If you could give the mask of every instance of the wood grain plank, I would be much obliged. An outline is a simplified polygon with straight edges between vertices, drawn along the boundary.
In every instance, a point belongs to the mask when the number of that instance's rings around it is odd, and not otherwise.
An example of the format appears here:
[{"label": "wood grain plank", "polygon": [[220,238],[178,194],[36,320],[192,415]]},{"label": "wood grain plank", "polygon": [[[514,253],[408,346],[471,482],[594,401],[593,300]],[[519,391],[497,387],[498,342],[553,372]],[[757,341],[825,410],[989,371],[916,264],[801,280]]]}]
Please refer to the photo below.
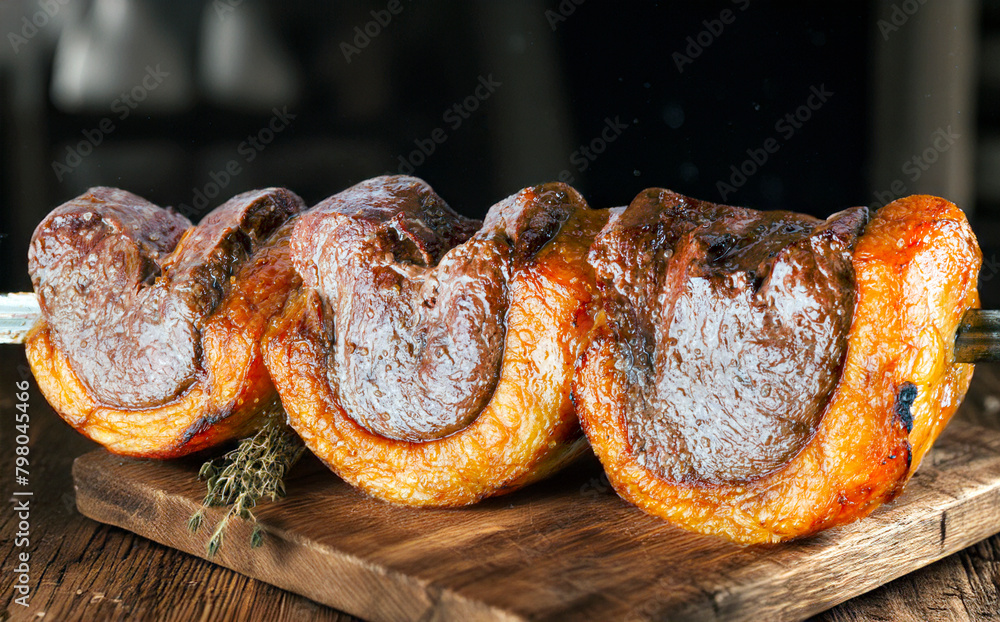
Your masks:
[{"label": "wood grain plank", "polygon": [[[154,620],[165,622],[189,622],[193,620],[216,620],[352,622],[355,618],[318,603],[125,531],[84,518],[76,509],[71,471],[72,459],[97,447],[62,422],[32,385],[30,401],[31,425],[31,484],[34,494],[30,523],[32,535],[28,549],[15,546],[16,516],[7,502],[0,516],[0,620],[12,622]],[[0,474],[0,496],[9,500],[12,490],[15,452],[13,435],[15,382],[30,378],[21,350],[0,358]],[[16,556],[27,549],[31,556],[31,600],[27,608],[13,602]]]},{"label": "wood grain plank", "polygon": [[994,537],[971,546],[959,554],[940,561],[817,616],[813,622],[951,622],[1000,620],[1000,538]]},{"label": "wood grain plank", "polygon": [[[314,463],[293,475],[287,500],[261,506],[258,515],[269,533],[265,548],[249,551],[246,525],[239,525],[213,562],[371,620],[662,619],[709,620],[800,619],[859,595],[1000,531],[1000,432],[956,421],[945,433],[899,500],[882,508],[868,519],[789,545],[744,547],[682,532],[627,505],[613,494],[595,463],[528,489],[461,510],[418,510],[386,504],[361,495]],[[87,516],[133,531],[168,546],[203,557],[206,534],[192,535],[185,528],[187,518],[197,509],[203,488],[194,479],[198,464],[190,461],[159,462],[123,459],[99,450],[78,458],[74,466],[78,508]],[[209,525],[222,515],[215,510],[208,515]]]}]

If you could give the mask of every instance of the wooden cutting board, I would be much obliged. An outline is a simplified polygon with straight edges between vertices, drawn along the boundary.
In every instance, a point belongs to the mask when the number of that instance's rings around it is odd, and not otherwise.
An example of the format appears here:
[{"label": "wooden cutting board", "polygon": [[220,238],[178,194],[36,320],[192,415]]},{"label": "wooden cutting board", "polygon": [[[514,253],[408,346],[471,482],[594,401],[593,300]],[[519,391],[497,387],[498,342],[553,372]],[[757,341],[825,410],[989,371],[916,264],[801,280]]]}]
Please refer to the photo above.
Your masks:
[{"label": "wooden cutting board", "polygon": [[[629,506],[611,492],[596,462],[520,492],[461,510],[432,510],[397,507],[358,494],[312,458],[297,467],[289,482],[287,499],[258,507],[258,515],[268,532],[263,548],[249,549],[249,526],[237,520],[213,562],[369,620],[685,620],[798,619],[823,610],[959,550],[1000,531],[1000,432],[955,420],[930,453],[902,496],[866,519],[799,542],[780,545],[743,547],[678,530]],[[74,471],[78,507],[83,514],[204,558],[208,533],[224,512],[210,511],[200,534],[189,534],[185,524],[200,505],[205,486],[195,480],[199,462],[187,460],[161,462],[120,458],[101,450],[77,458]]]}]

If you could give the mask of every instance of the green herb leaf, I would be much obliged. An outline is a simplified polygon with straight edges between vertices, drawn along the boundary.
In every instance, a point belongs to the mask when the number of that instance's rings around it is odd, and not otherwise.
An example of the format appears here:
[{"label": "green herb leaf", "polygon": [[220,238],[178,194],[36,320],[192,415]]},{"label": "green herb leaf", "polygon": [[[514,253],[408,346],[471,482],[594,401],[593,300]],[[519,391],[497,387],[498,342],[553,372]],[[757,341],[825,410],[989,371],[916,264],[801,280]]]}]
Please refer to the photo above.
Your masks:
[{"label": "green herb leaf", "polygon": [[213,557],[222,547],[224,531],[230,520],[236,517],[252,522],[251,547],[256,548],[262,544],[264,529],[258,524],[252,510],[261,498],[268,497],[273,501],[285,496],[285,476],[306,450],[301,440],[286,422],[286,415],[278,401],[269,406],[262,426],[254,436],[240,441],[237,448],[218,458],[206,462],[199,471],[199,479],[207,482],[207,491],[202,507],[188,520],[189,531],[197,532],[203,521],[205,508],[230,504],[230,509],[216,527],[207,545],[207,556]]}]

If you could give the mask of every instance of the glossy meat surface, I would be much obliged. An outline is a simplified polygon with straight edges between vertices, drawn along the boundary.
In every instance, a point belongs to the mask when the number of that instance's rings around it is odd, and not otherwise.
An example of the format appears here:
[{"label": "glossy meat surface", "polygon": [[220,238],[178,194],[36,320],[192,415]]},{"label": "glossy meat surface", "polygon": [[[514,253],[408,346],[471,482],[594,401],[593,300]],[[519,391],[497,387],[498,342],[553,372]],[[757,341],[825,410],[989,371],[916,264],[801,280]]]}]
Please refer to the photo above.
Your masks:
[{"label": "glossy meat surface", "polygon": [[[33,244],[33,273],[43,305],[43,319],[26,341],[29,361],[45,397],[68,423],[118,454],[165,457],[187,454],[252,430],[256,415],[277,397],[262,362],[258,341],[269,318],[281,309],[290,291],[300,283],[289,258],[290,216],[304,208],[300,199],[288,190],[274,189],[242,194],[206,216],[202,223],[178,235],[161,223],[183,223],[173,214],[125,193],[98,189],[58,209],[40,225]],[[97,264],[102,281],[80,266]],[[149,238],[169,241],[150,252]],[[145,262],[146,272],[120,268]],[[87,287],[78,287],[85,274]]]},{"label": "glossy meat surface", "polygon": [[67,357],[75,373],[100,403],[127,408],[148,408],[176,398],[196,381],[200,351],[200,329],[203,318],[213,312],[230,287],[229,277],[272,232],[302,207],[293,194],[268,191],[244,194],[215,209],[195,228],[182,216],[160,208],[128,192],[107,188],[96,188],[54,210],[36,229],[29,252],[29,269],[42,311],[58,349]]},{"label": "glossy meat surface", "polygon": [[[446,417],[461,426],[445,437],[421,441],[403,440],[374,432],[355,417],[354,402],[344,394],[355,386],[342,382],[340,336],[351,333],[350,314],[333,315],[332,310],[371,304],[372,290],[346,288],[351,295],[331,305],[321,287],[306,288],[269,329],[264,346],[266,361],[292,424],[311,450],[346,481],[381,499],[414,505],[457,506],[521,487],[572,460],[584,447],[569,393],[575,364],[589,340],[597,300],[585,254],[606,216],[589,209],[577,193],[564,184],[548,184],[525,190],[493,207],[481,228],[465,241],[451,247],[442,243],[437,275],[427,276],[427,266],[414,264],[408,275],[439,279],[439,291],[459,291],[450,298],[438,295],[437,304],[461,302],[465,292],[487,291],[493,278],[504,311],[489,318],[500,327],[499,366],[485,402],[468,424],[446,412]],[[413,217],[407,204],[414,191],[432,203],[438,201],[420,181],[398,177],[375,180],[341,193],[354,202],[360,193],[371,192],[374,204],[398,206],[382,222],[404,221]],[[395,277],[384,286],[397,311],[388,310],[381,320],[387,324],[409,315],[416,286]],[[450,326],[461,336],[473,322],[450,319],[437,330],[429,323],[400,324],[400,341],[420,343]],[[419,382],[436,382],[435,393],[460,406],[469,377],[444,375]],[[476,321],[485,320],[482,302],[490,297],[476,295],[457,309]],[[486,253],[497,267],[441,271],[439,266],[460,265]],[[340,285],[339,274],[317,270],[312,277],[305,273],[305,283]],[[481,353],[488,364],[461,368],[476,373],[492,371],[492,354],[479,344],[463,344]],[[380,419],[390,423],[414,416],[412,412],[381,413]],[[323,230],[305,221],[296,236]],[[403,390],[428,391],[415,380]],[[391,263],[370,263],[373,274]],[[374,277],[351,274],[354,284]],[[386,355],[390,346],[366,346]],[[340,220],[343,207],[327,217]],[[400,402],[386,399],[385,409]],[[381,337],[380,329],[368,334]]]},{"label": "glossy meat surface", "polygon": [[616,491],[630,502],[689,530],[718,535],[742,543],[774,542],[803,536],[864,516],[899,493],[961,401],[972,375],[972,365],[953,363],[954,332],[965,310],[979,306],[976,284],[982,256],[964,214],[951,203],[934,197],[915,196],[893,202],[875,213],[851,253],[856,291],[846,356],[837,386],[826,404],[812,438],[776,470],[750,480],[718,482],[676,481],[640,460],[629,434],[629,379],[611,321],[598,329],[573,385],[581,422]]},{"label": "glossy meat surface", "polygon": [[624,211],[618,211],[598,237],[590,255],[619,351],[616,356],[626,365],[629,441],[638,460],[675,482],[739,482],[759,477],[785,464],[812,436],[839,377],[854,305],[854,277],[850,251],[868,216],[863,207],[843,212],[826,221],[787,212],[761,212],[697,201],[663,189],[644,190]]},{"label": "glossy meat surface", "polygon": [[400,440],[421,441],[446,436],[474,421],[490,398],[498,379],[507,307],[506,276],[510,273],[512,257],[508,245],[491,230],[476,232],[481,223],[457,216],[425,183],[412,177],[391,177],[365,181],[322,202],[304,215],[292,238],[296,268],[327,304],[334,338],[327,372],[331,383],[354,420],[373,433]]}]

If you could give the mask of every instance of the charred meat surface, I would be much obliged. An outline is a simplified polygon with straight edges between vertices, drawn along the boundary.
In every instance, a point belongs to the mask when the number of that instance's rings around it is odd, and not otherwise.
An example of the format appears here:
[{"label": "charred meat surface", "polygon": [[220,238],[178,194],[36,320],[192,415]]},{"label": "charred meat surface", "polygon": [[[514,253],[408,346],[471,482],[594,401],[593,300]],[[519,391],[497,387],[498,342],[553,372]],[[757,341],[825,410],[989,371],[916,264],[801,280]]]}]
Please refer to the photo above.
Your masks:
[{"label": "charred meat surface", "polygon": [[425,441],[446,436],[472,423],[490,400],[499,378],[509,298],[507,283],[517,258],[529,256],[554,235],[568,215],[562,203],[502,204],[490,212],[485,224],[459,216],[422,181],[404,176],[369,180],[324,201],[304,215],[293,236],[293,257],[306,286],[316,288],[328,306],[332,324],[328,381],[337,388],[344,407],[358,423],[373,433],[398,440]]},{"label": "charred meat surface", "polygon": [[784,464],[808,442],[837,383],[851,321],[855,294],[851,249],[867,218],[865,208],[853,208],[824,221],[791,212],[761,212],[693,200],[665,190],[649,189],[613,217],[596,242],[591,254],[611,325],[616,332],[628,383],[629,441],[640,462],[676,482],[740,482],[767,474]]},{"label": "charred meat surface", "polygon": [[570,394],[575,365],[591,339],[599,306],[587,252],[608,213],[589,209],[581,196],[565,184],[552,183],[525,189],[492,207],[482,224],[455,216],[423,181],[408,177],[385,177],[361,183],[320,204],[300,219],[293,235],[293,257],[306,285],[270,327],[263,342],[266,363],[293,426],[313,453],[345,480],[379,499],[419,506],[459,506],[518,489],[563,467],[586,449]]},{"label": "charred meat surface", "polygon": [[272,189],[249,192],[236,197],[209,213],[197,227],[171,210],[158,207],[129,192],[109,188],[96,188],[54,210],[36,229],[29,251],[29,269],[52,340],[89,392],[101,404],[128,409],[152,408],[175,399],[199,379],[202,358],[200,332],[206,319],[230,290],[232,275],[275,230],[304,207],[300,199],[288,190]]},{"label": "charred meat surface", "polygon": [[152,408],[138,410],[104,404],[96,400],[74,371],[65,353],[55,346],[51,328],[44,318],[34,327],[26,340],[26,355],[41,392],[60,416],[77,430],[114,453],[145,458],[170,458],[182,456],[251,434],[265,421],[269,406],[279,399],[264,365],[260,340],[270,321],[282,311],[289,296],[301,289],[301,283],[290,259],[290,235],[296,219],[291,218],[275,231],[229,279],[231,285],[219,305],[201,322],[199,378],[178,398]]},{"label": "charred meat surface", "polygon": [[[686,260],[671,289],[663,289],[651,273],[632,271],[620,263],[621,279],[610,279],[611,263],[597,265],[601,287],[608,295],[608,322],[598,329],[576,372],[574,394],[581,423],[616,492],[639,508],[689,530],[721,536],[743,544],[774,542],[802,537],[863,517],[899,493],[956,409],[970,382],[973,365],[954,364],[954,336],[963,314],[979,304],[976,284],[982,256],[965,215],[955,205],[934,196],[914,196],[894,201],[875,212],[856,241],[850,242],[865,213],[851,209],[822,222],[805,217],[796,220],[811,231],[798,237],[771,239],[759,253],[736,237],[717,246],[716,221],[736,216],[727,233],[746,231],[746,223],[765,224],[762,233],[772,229],[768,216],[783,221],[789,217],[703,204],[655,190],[662,200],[643,193],[637,201],[655,206],[643,230],[640,218],[622,221],[636,235],[672,252],[655,270],[672,274],[671,260],[704,248],[699,265]],[[747,443],[735,453],[742,470],[706,468],[724,461],[693,447],[682,416],[670,413],[663,419],[674,437],[640,437],[651,418],[640,409],[657,386],[655,374],[641,379],[636,344],[642,336],[655,348],[680,346],[649,332],[649,316],[673,329],[690,284],[700,278],[709,293],[712,279],[733,275],[732,267],[754,271],[760,286],[736,288],[715,284],[717,301],[705,314],[733,313],[733,295],[748,296],[751,311],[794,322],[790,332],[804,349],[802,367],[790,373],[828,379],[824,367],[837,357],[816,357],[816,336],[800,333],[799,321],[816,332],[839,326],[840,318],[811,313],[778,315],[762,293],[784,282],[806,311],[829,294],[837,302],[837,271],[820,260],[840,255],[849,247],[853,300],[846,347],[833,346],[844,353],[829,397],[812,385],[801,398],[821,406],[818,422],[809,430],[814,415],[789,395],[781,406],[802,417],[793,422],[806,430],[791,443],[768,447],[765,436],[707,419],[703,425],[731,443]],[[748,348],[737,361],[744,340],[719,341],[719,322],[706,318],[692,326],[702,331],[703,348],[730,348],[723,360],[756,384],[744,385],[739,379],[714,376],[693,363],[686,368],[694,376],[673,380],[683,388],[699,382],[720,382],[722,397],[748,397],[736,414],[722,410],[727,401],[716,401],[716,418],[728,423],[733,417],[756,416],[764,432],[784,430],[785,420],[770,422],[758,408],[777,390],[765,384],[768,348],[780,348],[782,334],[772,335],[768,323],[747,324],[756,354]],[[682,458],[660,466],[638,444],[673,440]],[[617,293],[640,291],[632,281],[646,288],[647,298]],[[823,249],[828,244],[826,255],[810,259],[811,248]],[[612,223],[602,234],[630,230]],[[793,386],[799,379],[783,379]]]}]

